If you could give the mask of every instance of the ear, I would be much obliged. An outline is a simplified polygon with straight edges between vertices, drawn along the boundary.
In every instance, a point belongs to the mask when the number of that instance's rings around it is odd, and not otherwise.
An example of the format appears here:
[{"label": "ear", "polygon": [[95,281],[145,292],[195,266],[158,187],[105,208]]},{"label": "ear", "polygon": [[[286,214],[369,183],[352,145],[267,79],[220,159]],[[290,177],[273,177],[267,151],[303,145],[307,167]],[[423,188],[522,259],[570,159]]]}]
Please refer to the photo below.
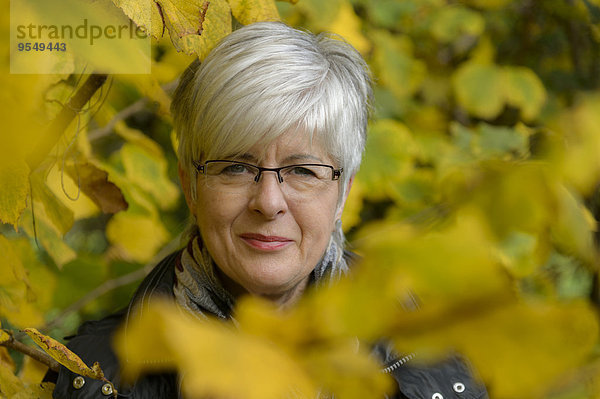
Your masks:
[{"label": "ear", "polygon": [[195,203],[192,198],[191,193],[190,183],[190,179],[188,174],[182,166],[181,163],[178,163],[178,173],[180,180],[185,199],[188,207],[191,214],[195,216]]},{"label": "ear", "polygon": [[336,215],[335,220],[340,220],[342,215],[345,204],[347,199],[355,177],[355,175],[352,175],[347,184],[343,199],[338,208],[336,212]]}]

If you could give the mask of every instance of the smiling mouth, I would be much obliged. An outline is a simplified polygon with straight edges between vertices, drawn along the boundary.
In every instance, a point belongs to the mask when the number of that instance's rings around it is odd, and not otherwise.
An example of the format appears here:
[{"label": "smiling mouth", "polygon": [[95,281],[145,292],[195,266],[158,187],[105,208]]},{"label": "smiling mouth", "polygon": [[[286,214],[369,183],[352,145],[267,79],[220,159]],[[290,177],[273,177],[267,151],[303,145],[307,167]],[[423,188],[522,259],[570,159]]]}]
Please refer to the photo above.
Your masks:
[{"label": "smiling mouth", "polygon": [[246,244],[252,248],[264,251],[272,251],[280,249],[292,243],[294,241],[285,237],[275,236],[265,236],[260,234],[250,233],[240,234],[240,237]]}]

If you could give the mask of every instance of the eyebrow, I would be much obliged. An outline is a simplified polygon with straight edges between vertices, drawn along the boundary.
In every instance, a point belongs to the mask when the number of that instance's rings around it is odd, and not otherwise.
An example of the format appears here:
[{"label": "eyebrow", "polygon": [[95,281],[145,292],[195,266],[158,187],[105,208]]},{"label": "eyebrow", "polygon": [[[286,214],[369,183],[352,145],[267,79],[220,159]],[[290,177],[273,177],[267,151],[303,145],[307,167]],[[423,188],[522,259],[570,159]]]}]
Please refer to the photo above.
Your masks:
[{"label": "eyebrow", "polygon": [[[294,154],[287,157],[283,159],[283,164],[289,164],[295,162],[300,162],[309,160],[313,161],[324,162],[321,158],[310,154],[304,153],[300,153],[298,154]],[[242,161],[251,162],[258,162],[258,158],[250,153],[245,153],[240,155],[233,158],[233,159]]]}]

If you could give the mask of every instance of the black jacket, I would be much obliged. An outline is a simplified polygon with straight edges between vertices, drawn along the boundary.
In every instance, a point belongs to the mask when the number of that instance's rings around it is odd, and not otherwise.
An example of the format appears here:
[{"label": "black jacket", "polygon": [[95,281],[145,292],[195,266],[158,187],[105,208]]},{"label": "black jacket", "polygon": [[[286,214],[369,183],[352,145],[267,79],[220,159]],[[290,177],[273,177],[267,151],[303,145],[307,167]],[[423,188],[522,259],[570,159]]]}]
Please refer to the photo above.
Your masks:
[{"label": "black jacket", "polygon": [[[103,370],[107,379],[113,382],[119,393],[118,398],[145,399],[176,399],[180,397],[177,375],[168,373],[148,375],[135,382],[132,386],[127,386],[120,381],[118,361],[111,345],[111,339],[116,329],[136,312],[143,311],[144,304],[154,298],[174,297],[173,286],[175,279],[175,267],[181,252],[176,252],[163,259],[140,284],[127,308],[100,320],[87,322],[81,325],[76,336],[72,337],[67,346],[74,352],[79,355],[86,364],[90,365],[97,361]],[[488,398],[485,388],[474,381],[466,364],[456,357],[451,357],[436,366],[420,367],[411,363],[412,356],[399,357],[394,355],[383,345],[378,345],[374,350],[384,362],[382,372],[390,373],[398,384],[398,391],[391,399],[446,399],[451,398],[478,399]],[[110,398],[108,387],[101,381],[80,376],[61,366],[58,376],[49,374],[45,380],[56,380],[53,398],[59,399]]]}]

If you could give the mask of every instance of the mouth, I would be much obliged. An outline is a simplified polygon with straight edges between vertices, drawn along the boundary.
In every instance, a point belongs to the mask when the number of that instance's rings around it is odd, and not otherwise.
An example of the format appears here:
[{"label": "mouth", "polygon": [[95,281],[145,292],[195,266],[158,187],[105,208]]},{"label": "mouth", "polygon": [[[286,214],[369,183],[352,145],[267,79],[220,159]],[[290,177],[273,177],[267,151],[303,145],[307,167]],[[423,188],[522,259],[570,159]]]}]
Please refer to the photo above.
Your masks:
[{"label": "mouth", "polygon": [[251,233],[244,233],[239,236],[246,244],[252,248],[257,249],[263,251],[273,251],[281,249],[293,243],[293,240],[285,237],[277,236],[266,236],[261,234]]}]

